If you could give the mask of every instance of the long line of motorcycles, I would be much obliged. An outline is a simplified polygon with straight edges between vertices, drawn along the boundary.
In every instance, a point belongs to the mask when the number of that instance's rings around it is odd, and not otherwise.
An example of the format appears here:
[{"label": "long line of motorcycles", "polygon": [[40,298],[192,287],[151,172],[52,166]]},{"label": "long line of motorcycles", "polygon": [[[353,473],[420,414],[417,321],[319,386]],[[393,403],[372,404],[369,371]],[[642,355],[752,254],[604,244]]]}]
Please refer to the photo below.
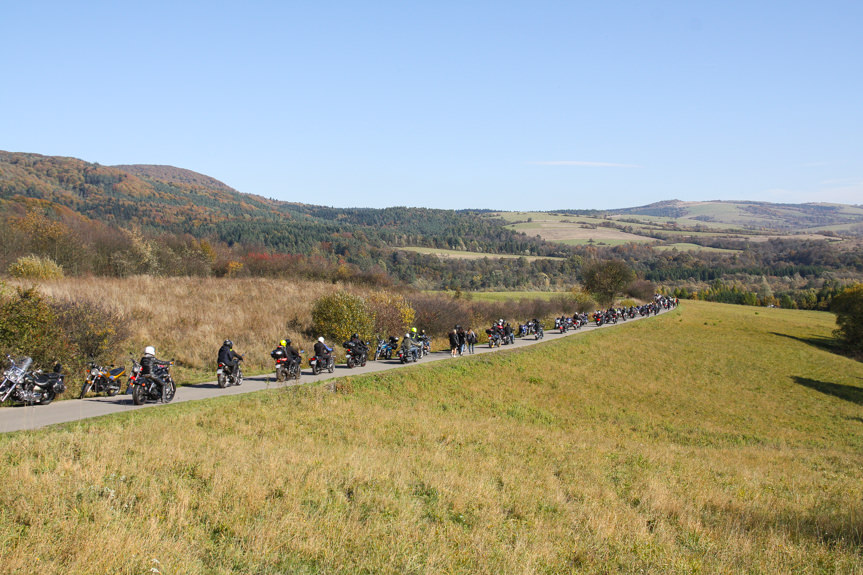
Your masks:
[{"label": "long line of motorcycles", "polygon": [[[32,361],[31,357],[23,357],[16,362],[11,356],[6,355],[9,366],[5,371],[0,386],[0,404],[8,401],[30,405],[47,405],[66,390],[65,377],[57,363],[51,372],[31,369]],[[151,401],[171,402],[176,392],[176,386],[170,371],[173,361],[153,364],[152,375],[142,377],[140,363],[131,357],[132,366],[128,374],[127,393],[131,394],[135,406]],[[671,309],[679,304],[675,298],[657,297],[654,302],[641,306],[598,311],[593,314],[576,314],[571,317],[555,318],[555,329],[563,333],[570,329],[577,329],[593,320],[597,326],[637,317],[658,314],[661,309]],[[396,359],[402,363],[415,362],[430,353],[431,341],[426,335],[416,339],[392,337],[378,340],[372,360]],[[89,393],[105,394],[110,397],[119,393],[127,373],[126,367],[106,367],[90,361],[78,398],[83,398]],[[514,343],[515,336],[541,339],[544,335],[543,325],[532,319],[514,330],[501,323],[486,330],[489,348]],[[276,357],[275,371],[277,380],[281,382],[290,379],[298,381],[301,375],[300,362]],[[366,365],[370,348],[369,341],[357,346],[345,342],[347,368]],[[219,364],[217,371],[218,386],[241,385],[243,378],[239,364],[232,368]],[[334,360],[331,355],[325,358],[309,357],[309,364],[314,375],[326,371],[334,373]]]}]

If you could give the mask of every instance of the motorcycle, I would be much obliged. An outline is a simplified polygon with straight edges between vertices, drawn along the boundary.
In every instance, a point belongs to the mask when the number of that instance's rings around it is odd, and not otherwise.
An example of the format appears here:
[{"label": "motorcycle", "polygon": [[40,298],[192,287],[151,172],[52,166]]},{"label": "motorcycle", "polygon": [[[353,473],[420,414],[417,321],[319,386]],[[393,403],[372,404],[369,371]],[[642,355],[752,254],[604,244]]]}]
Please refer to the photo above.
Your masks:
[{"label": "motorcycle", "polygon": [[544,330],[542,326],[538,324],[535,328],[534,336],[535,334],[535,340],[543,339],[544,335]]},{"label": "motorcycle", "polygon": [[[134,381],[130,380],[130,385],[132,385],[132,396],[134,405],[141,405],[148,401],[162,401],[162,403],[169,403],[174,398],[176,391],[176,386],[170,373],[170,367],[174,362],[172,360],[166,363],[154,363],[152,368],[154,372],[152,375],[145,375],[140,373],[141,369],[138,364]],[[164,382],[164,386],[160,385],[157,378]]]},{"label": "motorcycle", "polygon": [[384,359],[392,359],[393,354],[398,346],[398,338],[390,337],[389,340],[379,339],[374,358],[375,360]]},{"label": "motorcycle", "polygon": [[[302,360],[302,356],[296,361],[292,361],[286,357],[277,357],[276,360],[275,372],[277,381],[282,382],[289,379],[299,380],[301,375],[300,364]],[[304,355],[304,350],[299,351],[300,356]]]},{"label": "motorcycle", "polygon": [[230,385],[241,385],[243,380],[243,375],[239,363],[243,358],[237,358],[238,362],[237,365],[232,368],[220,362],[217,367],[217,383],[220,388],[224,388]]},{"label": "motorcycle", "polygon": [[422,354],[421,346],[416,345],[412,345],[409,339],[405,338],[403,341],[401,346],[398,351],[398,358],[401,363],[405,364],[411,362],[417,362]]},{"label": "motorcycle", "polygon": [[330,373],[334,373],[334,359],[331,355],[328,359],[322,358],[319,359],[317,356],[312,356],[309,360],[310,366],[314,375],[317,375],[326,369]]},{"label": "motorcycle", "polygon": [[40,370],[30,371],[32,360],[29,356],[22,358],[20,363],[16,363],[11,356],[7,355],[10,366],[3,374],[4,378],[0,385],[0,403],[10,400],[32,405],[33,404],[48,405],[60,394],[65,391],[64,377],[61,371],[61,366],[56,364],[52,373],[44,373]]},{"label": "motorcycle", "polygon": [[422,351],[422,355],[423,357],[429,354],[431,346],[431,341],[429,337],[424,335],[425,336],[421,336],[420,340]]},{"label": "motorcycle", "polygon": [[485,329],[488,336],[488,342],[489,348],[500,347],[502,343],[502,336],[498,333],[490,329]]},{"label": "motorcycle", "polygon": [[110,369],[101,366],[94,362],[90,362],[87,371],[87,375],[80,392],[79,399],[83,399],[87,393],[91,392],[98,393],[105,393],[109,398],[115,395],[120,391],[121,385],[121,378],[126,375],[126,370],[124,366],[116,367],[112,365]]},{"label": "motorcycle", "polygon": [[367,348],[368,344],[366,343],[363,349],[356,345],[345,345],[346,351],[346,361],[348,369],[357,366],[365,366],[367,361]]},{"label": "motorcycle", "polygon": [[300,358],[292,362],[288,357],[276,357],[276,381],[284,381],[287,379],[291,379],[299,381],[301,373],[300,368],[300,364],[303,360],[303,355],[306,351],[300,350]]}]

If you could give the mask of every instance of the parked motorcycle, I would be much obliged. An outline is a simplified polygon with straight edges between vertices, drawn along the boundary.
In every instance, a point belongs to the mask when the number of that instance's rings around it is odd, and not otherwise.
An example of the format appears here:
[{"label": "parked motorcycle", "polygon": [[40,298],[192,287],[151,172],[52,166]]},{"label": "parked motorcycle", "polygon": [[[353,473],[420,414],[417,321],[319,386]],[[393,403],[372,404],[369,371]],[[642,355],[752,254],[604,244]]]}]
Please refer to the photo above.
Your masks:
[{"label": "parked motorcycle", "polygon": [[[162,401],[162,403],[169,403],[174,398],[176,391],[176,385],[171,376],[170,369],[174,362],[172,361],[165,363],[154,363],[152,368],[154,372],[152,375],[145,375],[140,373],[140,364],[135,375],[134,383],[130,378],[130,385],[133,385],[132,391],[133,403],[136,405],[141,405],[148,401]],[[160,385],[157,378],[164,382],[164,386]]]},{"label": "parked motorcycle", "polygon": [[30,371],[33,360],[29,357],[25,357],[17,364],[11,356],[7,355],[10,366],[3,374],[4,378],[0,385],[0,403],[10,400],[30,405],[35,404],[46,405],[52,402],[56,396],[65,391],[64,377],[61,371],[61,366],[56,364],[52,373],[44,373],[40,370]]},{"label": "parked motorcycle", "polygon": [[387,340],[379,339],[374,358],[375,360],[384,359],[392,359],[393,353],[397,350],[399,338],[391,337]]},{"label": "parked motorcycle", "polygon": [[78,399],[83,399],[87,393],[91,392],[98,393],[104,393],[110,397],[116,395],[120,390],[122,383],[120,379],[126,375],[126,370],[124,366],[116,367],[112,365],[109,369],[101,366],[94,362],[90,362],[86,372],[87,374]]},{"label": "parked motorcycle", "polygon": [[241,368],[239,364],[242,360],[242,358],[237,358],[238,362],[233,368],[220,362],[217,367],[217,383],[220,388],[224,388],[230,385],[241,385],[243,380],[243,376]]},{"label": "parked motorcycle", "polygon": [[312,356],[309,360],[310,366],[314,375],[317,375],[325,370],[329,371],[329,373],[334,373],[334,359],[331,354],[328,360],[320,359],[316,356]]}]

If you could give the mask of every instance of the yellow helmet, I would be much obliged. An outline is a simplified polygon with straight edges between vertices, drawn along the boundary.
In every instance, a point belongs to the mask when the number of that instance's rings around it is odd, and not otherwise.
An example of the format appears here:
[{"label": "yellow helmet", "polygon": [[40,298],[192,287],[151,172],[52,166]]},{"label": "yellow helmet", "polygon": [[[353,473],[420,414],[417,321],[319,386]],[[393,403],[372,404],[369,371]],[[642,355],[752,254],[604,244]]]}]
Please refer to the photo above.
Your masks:
[{"label": "yellow helmet", "polygon": [[286,340],[283,339],[279,342],[280,346],[286,346],[287,344]]},{"label": "yellow helmet", "polygon": [[417,328],[415,327],[413,327],[412,330],[413,333],[416,333],[417,332]]}]

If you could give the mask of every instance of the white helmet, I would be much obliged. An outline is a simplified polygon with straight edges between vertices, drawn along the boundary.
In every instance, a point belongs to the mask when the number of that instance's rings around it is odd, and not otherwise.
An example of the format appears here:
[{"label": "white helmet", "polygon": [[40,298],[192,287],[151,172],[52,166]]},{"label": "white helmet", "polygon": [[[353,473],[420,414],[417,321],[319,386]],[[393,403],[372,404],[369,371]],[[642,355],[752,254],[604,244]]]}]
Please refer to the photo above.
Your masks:
[{"label": "white helmet", "polygon": [[147,346],[144,351],[145,355],[155,355],[155,350],[153,346]]},{"label": "white helmet", "polygon": [[322,336],[318,338],[318,341],[322,343],[324,342],[324,336],[323,338]]}]

